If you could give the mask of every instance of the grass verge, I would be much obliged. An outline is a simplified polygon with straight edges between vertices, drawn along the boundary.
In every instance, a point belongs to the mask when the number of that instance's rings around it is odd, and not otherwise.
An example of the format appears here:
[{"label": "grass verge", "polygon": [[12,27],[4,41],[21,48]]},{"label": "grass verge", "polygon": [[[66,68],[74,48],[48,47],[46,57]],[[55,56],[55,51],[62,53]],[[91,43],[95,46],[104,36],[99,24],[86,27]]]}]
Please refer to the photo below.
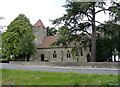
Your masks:
[{"label": "grass verge", "polygon": [[2,85],[117,85],[118,83],[118,75],[114,75],[110,74],[109,75],[101,74],[90,74],[74,73],[66,73],[54,72],[38,71],[30,71],[18,70],[2,69]]}]

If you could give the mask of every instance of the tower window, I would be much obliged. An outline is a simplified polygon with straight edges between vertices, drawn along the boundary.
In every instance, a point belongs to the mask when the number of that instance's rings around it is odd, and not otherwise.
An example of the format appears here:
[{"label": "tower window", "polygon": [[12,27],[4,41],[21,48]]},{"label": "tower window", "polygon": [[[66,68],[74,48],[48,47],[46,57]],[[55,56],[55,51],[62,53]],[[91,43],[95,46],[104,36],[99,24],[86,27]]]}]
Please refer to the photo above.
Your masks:
[{"label": "tower window", "polygon": [[35,37],[35,42],[37,45],[37,39]]},{"label": "tower window", "polygon": [[53,58],[57,58],[56,50],[55,52],[54,50],[53,57]]},{"label": "tower window", "polygon": [[67,51],[67,58],[70,58],[70,51]]}]

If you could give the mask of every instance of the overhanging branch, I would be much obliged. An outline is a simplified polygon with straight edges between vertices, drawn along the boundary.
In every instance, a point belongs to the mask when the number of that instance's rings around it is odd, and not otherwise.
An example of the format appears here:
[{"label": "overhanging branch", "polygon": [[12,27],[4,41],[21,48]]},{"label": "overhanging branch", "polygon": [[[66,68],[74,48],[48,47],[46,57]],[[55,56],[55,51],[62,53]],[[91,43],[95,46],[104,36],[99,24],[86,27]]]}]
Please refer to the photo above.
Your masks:
[{"label": "overhanging branch", "polygon": [[91,16],[87,14],[87,12],[80,11],[80,13],[82,13],[88,17],[90,17],[92,20],[92,17]]},{"label": "overhanging branch", "polygon": [[105,10],[100,10],[94,13],[97,14],[97,13],[107,10],[105,11],[109,11],[109,9],[103,9]]},{"label": "overhanging branch", "polygon": [[85,30],[82,31],[88,34],[88,35],[93,36]]},{"label": "overhanging branch", "polygon": [[92,22],[88,20],[83,20],[81,21],[85,21]]},{"label": "overhanging branch", "polygon": [[100,24],[104,24],[98,21],[94,21]]}]

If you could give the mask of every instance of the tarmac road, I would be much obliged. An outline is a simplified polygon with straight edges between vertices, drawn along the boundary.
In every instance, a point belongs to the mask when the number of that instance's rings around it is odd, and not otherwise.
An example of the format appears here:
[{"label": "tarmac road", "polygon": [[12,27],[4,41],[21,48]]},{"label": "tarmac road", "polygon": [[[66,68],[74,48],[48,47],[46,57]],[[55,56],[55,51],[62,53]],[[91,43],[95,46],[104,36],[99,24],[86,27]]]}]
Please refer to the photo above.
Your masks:
[{"label": "tarmac road", "polygon": [[120,74],[119,72],[118,74],[118,69],[114,69],[104,68],[86,68],[72,67],[60,67],[46,66],[36,66],[22,65],[8,64],[4,63],[0,63],[0,68],[3,69],[9,69],[24,70],[38,71],[42,71],[55,72],[65,72],[63,73],[68,72],[82,73],[95,74],[112,74],[116,75]]}]

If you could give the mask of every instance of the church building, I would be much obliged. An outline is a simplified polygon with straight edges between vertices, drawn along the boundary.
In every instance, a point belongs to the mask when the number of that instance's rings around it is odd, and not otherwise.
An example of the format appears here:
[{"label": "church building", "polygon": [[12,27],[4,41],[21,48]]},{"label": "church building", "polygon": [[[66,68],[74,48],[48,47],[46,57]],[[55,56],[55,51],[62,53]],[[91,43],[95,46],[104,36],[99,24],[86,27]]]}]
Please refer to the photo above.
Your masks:
[{"label": "church building", "polygon": [[86,62],[88,61],[87,56],[89,52],[88,50],[83,50],[81,51],[81,55],[79,56],[73,56],[71,52],[72,50],[73,45],[71,44],[69,47],[65,48],[61,46],[63,45],[57,46],[51,46],[51,44],[57,40],[57,39],[61,37],[61,35],[51,36],[47,36],[47,30],[41,20],[38,21],[38,22],[33,25],[32,31],[35,36],[35,40],[37,47],[37,49],[36,53],[37,54],[31,55],[31,60],[33,61],[48,62],[46,61],[51,62]]}]

